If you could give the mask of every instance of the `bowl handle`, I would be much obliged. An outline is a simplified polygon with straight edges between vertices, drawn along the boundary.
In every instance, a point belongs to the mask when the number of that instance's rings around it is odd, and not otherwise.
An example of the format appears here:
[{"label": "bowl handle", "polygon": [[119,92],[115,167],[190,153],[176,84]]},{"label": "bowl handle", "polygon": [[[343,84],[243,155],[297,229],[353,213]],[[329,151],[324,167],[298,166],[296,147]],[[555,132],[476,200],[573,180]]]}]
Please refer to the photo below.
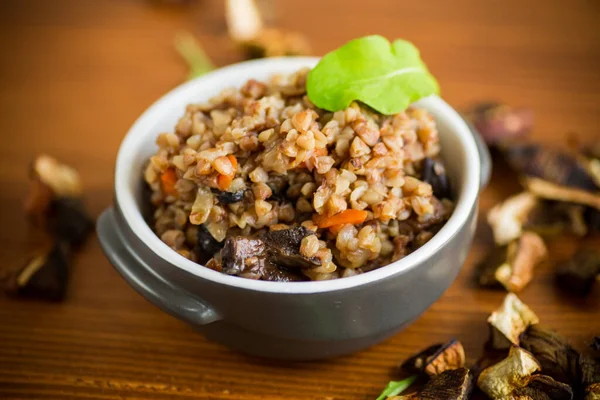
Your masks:
[{"label": "bowl handle", "polygon": [[483,190],[488,184],[490,180],[492,171],[492,162],[490,153],[488,148],[486,144],[481,135],[469,120],[463,116],[464,120],[471,132],[475,140],[477,148],[480,161],[480,190]]},{"label": "bowl handle", "polygon": [[127,240],[123,234],[115,217],[115,210],[111,207],[103,212],[97,220],[97,232],[101,245],[106,256],[115,268],[133,288],[150,302],[172,315],[185,320],[193,324],[203,325],[220,320],[221,316],[213,309],[203,301],[195,297],[188,292],[171,284],[163,279],[132,251]]}]

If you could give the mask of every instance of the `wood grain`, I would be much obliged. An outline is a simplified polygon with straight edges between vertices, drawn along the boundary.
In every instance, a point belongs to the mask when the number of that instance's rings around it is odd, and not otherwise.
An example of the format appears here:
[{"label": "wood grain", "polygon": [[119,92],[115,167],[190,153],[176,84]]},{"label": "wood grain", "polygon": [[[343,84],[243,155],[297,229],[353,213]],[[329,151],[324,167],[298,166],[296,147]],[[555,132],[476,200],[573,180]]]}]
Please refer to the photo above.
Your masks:
[{"label": "wood grain", "polygon": [[[260,360],[234,353],[199,336],[191,328],[154,308],[128,287],[107,262],[94,238],[77,257],[67,300],[59,305],[0,298],[0,398],[79,399],[373,399],[392,376],[398,361],[430,344],[456,337],[464,342],[470,359],[476,359],[487,336],[485,316],[501,302],[504,293],[479,290],[471,282],[474,262],[481,258],[491,240],[489,231],[482,222],[467,264],[452,288],[407,330],[365,352],[324,362],[291,363]],[[78,168],[83,176],[90,208],[96,215],[111,203],[113,166],[118,145],[129,126],[147,106],[186,77],[185,67],[173,51],[172,39],[182,28],[197,34],[217,66],[243,59],[227,39],[220,0],[191,1],[190,7],[153,6],[151,1],[12,0],[0,2],[0,97],[2,144],[0,148],[0,258],[4,267],[18,263],[40,238],[24,224],[20,205],[26,190],[26,166],[34,155],[45,151]],[[556,146],[564,143],[566,133],[574,132],[585,140],[598,140],[600,123],[600,5],[594,1],[465,1],[304,0],[302,2],[270,1],[277,24],[306,33],[319,55],[354,37],[376,32],[392,38],[403,37],[415,42],[443,88],[443,96],[456,108],[481,99],[495,99],[532,108],[537,116],[534,138]],[[543,322],[570,338],[581,349],[600,328],[600,290],[596,290],[587,300],[577,301],[563,297],[552,285],[554,264],[576,252],[577,240],[564,238],[550,243],[551,261],[542,266],[521,297],[537,312]],[[502,198],[519,189],[514,177],[500,161],[494,171],[493,182],[480,197],[482,213]]]}]

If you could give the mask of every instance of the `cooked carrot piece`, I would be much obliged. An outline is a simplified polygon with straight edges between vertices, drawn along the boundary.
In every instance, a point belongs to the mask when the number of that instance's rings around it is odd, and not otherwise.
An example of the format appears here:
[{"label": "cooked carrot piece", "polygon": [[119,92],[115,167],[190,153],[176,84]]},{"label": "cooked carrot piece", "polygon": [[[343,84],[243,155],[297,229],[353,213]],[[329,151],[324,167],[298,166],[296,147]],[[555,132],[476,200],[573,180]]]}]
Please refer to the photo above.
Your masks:
[{"label": "cooked carrot piece", "polygon": [[174,168],[170,168],[163,172],[160,177],[161,185],[162,190],[165,195],[171,195],[177,197],[178,193],[175,187],[177,180],[177,176],[176,172]]},{"label": "cooked carrot piece", "polygon": [[367,217],[367,212],[363,210],[356,210],[350,209],[341,212],[330,217],[323,215],[317,215],[313,216],[313,222],[320,228],[326,228],[331,227],[335,225],[348,224],[352,224],[354,225],[359,224],[365,221]]},{"label": "cooked carrot piece", "polygon": [[238,172],[237,171],[238,167],[238,163],[236,157],[232,155],[227,155],[227,157],[231,163],[233,167],[234,171]]},{"label": "cooked carrot piece", "polygon": [[231,163],[233,167],[233,173],[230,175],[224,175],[222,174],[218,175],[217,179],[217,183],[219,190],[223,191],[227,189],[231,184],[234,178],[238,168],[238,163],[236,157],[232,155],[227,155],[227,157]]}]

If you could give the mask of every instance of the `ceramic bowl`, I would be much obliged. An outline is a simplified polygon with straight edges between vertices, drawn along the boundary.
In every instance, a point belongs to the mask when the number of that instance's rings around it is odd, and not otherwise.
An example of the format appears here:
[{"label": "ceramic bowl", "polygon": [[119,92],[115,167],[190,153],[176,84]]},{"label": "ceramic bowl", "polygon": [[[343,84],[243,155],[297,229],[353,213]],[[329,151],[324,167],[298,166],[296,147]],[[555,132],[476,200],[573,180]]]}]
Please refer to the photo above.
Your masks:
[{"label": "ceramic bowl", "polygon": [[118,271],[133,288],[158,307],[193,326],[208,338],[240,351],[261,356],[288,359],[319,359],[354,352],[379,342],[409,325],[446,291],[459,273],[470,247],[476,224],[478,195],[489,170],[489,158],[461,117],[444,100],[434,96],[420,100],[417,104],[431,111],[439,128],[442,152],[456,195],[456,209],[444,227],[426,244],[405,258],[368,273],[332,281],[290,282],[256,281],[223,274],[201,266],[183,257],[171,249],[157,237],[145,221],[140,210],[143,176],[142,167],[147,158],[156,151],[155,139],[158,133],[172,130],[188,103],[203,101],[229,87],[240,86],[249,78],[264,79],[276,73],[290,73],[318,62],[317,58],[291,57],[265,59],[241,63],[220,69],[177,87],[146,110],[130,129],[120,146],[116,164],[114,205],[105,211],[98,220],[97,231],[106,256]]}]

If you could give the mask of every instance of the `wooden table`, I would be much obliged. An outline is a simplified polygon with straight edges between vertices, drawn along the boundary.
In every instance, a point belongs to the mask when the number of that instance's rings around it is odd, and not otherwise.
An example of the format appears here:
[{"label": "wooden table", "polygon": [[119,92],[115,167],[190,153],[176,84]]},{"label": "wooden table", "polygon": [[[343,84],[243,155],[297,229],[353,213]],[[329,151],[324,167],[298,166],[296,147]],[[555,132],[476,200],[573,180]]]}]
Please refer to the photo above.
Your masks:
[{"label": "wooden table", "polygon": [[[455,336],[464,342],[470,360],[476,359],[487,336],[486,315],[500,304],[505,293],[480,290],[472,284],[473,266],[491,242],[489,229],[481,222],[476,241],[461,275],[447,293],[407,330],[365,352],[322,362],[292,363],[259,360],[235,353],[204,339],[185,324],[159,311],[134,292],[118,275],[103,256],[96,238],[90,241],[76,258],[67,300],[57,304],[0,298],[0,398],[87,399],[279,399],[373,399],[391,377],[398,362],[423,347]],[[184,80],[187,70],[173,50],[173,35],[185,28],[198,36],[217,66],[242,60],[242,56],[227,38],[220,0],[196,1],[188,8],[152,6],[150,1],[17,0],[0,2],[1,85],[0,96],[2,144],[0,151],[0,257],[3,266],[14,265],[32,249],[39,237],[25,225],[20,206],[27,190],[27,164],[35,154],[46,152],[78,168],[86,185],[88,205],[96,216],[111,203],[114,160],[121,138],[138,115],[158,97]],[[598,139],[600,120],[600,7],[595,1],[484,1],[476,0],[402,1],[306,0],[301,2],[272,1],[277,25],[305,32],[319,55],[352,38],[374,32],[413,41],[440,82],[445,99],[458,108],[479,99],[493,99],[533,108],[536,118],[535,139],[560,146],[571,131],[587,140]],[[557,329],[579,347],[600,331],[600,289],[583,302],[562,297],[553,287],[553,264],[573,254],[577,240],[562,238],[550,243],[551,261],[538,269],[534,281],[521,295],[546,324]],[[482,214],[496,202],[519,189],[514,177],[501,163],[494,172],[493,182],[481,196]]]}]

